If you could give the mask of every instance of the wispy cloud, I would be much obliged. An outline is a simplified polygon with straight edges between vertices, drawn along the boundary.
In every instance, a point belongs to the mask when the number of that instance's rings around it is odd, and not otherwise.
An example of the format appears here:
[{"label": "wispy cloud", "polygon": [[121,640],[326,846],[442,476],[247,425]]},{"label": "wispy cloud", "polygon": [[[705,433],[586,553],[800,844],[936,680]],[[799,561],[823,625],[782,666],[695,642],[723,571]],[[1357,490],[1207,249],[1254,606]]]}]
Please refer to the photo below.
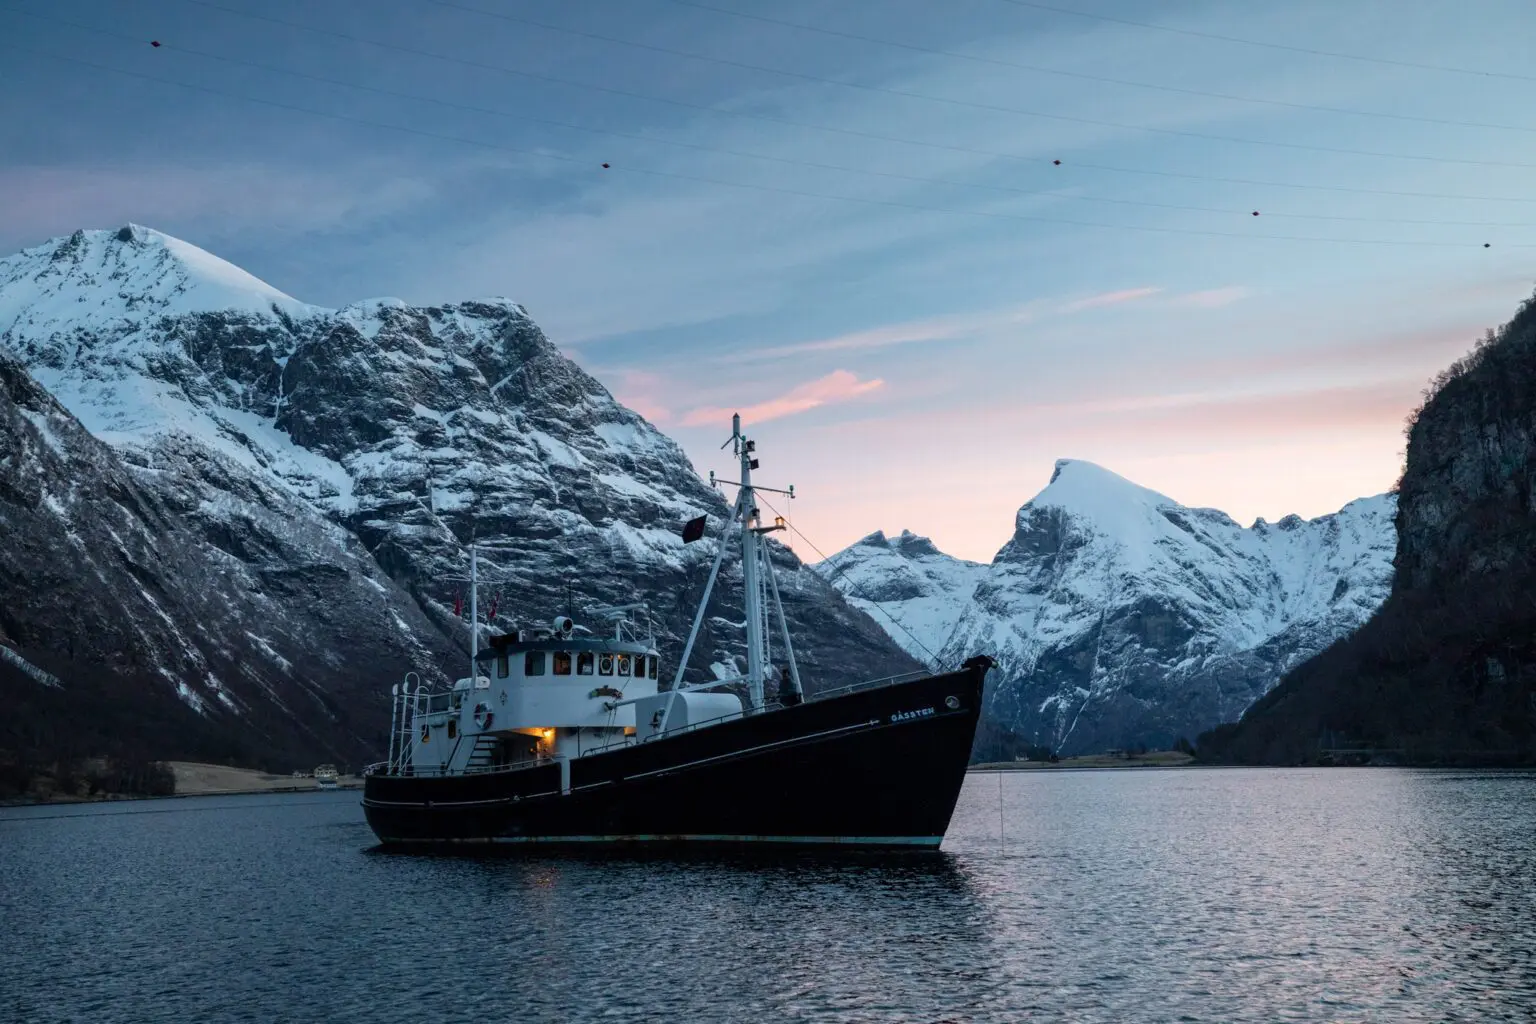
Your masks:
[{"label": "wispy cloud", "polygon": [[27,245],[80,228],[112,228],[131,220],[170,230],[204,227],[200,237],[235,230],[322,230],[345,224],[351,228],[426,201],[437,192],[423,177],[407,174],[383,160],[366,160],[344,167],[313,167],[228,161],[201,166],[132,163],[119,166],[0,166],[0,192],[10,199],[0,233],[7,245]]},{"label": "wispy cloud", "polygon": [[801,413],[826,405],[848,401],[885,387],[883,379],[860,380],[856,375],[846,370],[837,370],[820,378],[798,385],[781,395],[753,405],[731,409],[715,406],[702,407],[691,410],[681,420],[681,426],[701,426],[717,424],[734,412],[739,412],[747,422],[759,423]]},{"label": "wispy cloud", "polygon": [[1163,289],[1149,286],[1102,293],[1056,305],[1052,300],[1037,300],[1015,306],[979,312],[910,320],[803,342],[758,348],[719,357],[717,361],[727,363],[755,362],[820,352],[870,350],[906,345],[960,340],[1037,322],[1049,315],[1068,315],[1087,310],[1124,304],[1159,294]]},{"label": "wispy cloud", "polygon": [[1109,307],[1140,300],[1160,293],[1162,288],[1148,286],[1107,292],[1068,302],[1060,307],[1060,312],[1066,314],[1074,313],[1092,309]]},{"label": "wispy cloud", "polygon": [[1167,301],[1172,305],[1181,307],[1206,309],[1223,307],[1245,299],[1252,294],[1252,290],[1243,286],[1230,286],[1186,293],[1170,297]]},{"label": "wispy cloud", "polygon": [[809,341],[754,349],[721,357],[720,362],[751,362],[819,352],[870,350],[908,344],[954,340],[1001,328],[1029,323],[1037,319],[1041,311],[1041,303],[1030,303],[1018,307],[972,314],[963,314],[905,321]]}]

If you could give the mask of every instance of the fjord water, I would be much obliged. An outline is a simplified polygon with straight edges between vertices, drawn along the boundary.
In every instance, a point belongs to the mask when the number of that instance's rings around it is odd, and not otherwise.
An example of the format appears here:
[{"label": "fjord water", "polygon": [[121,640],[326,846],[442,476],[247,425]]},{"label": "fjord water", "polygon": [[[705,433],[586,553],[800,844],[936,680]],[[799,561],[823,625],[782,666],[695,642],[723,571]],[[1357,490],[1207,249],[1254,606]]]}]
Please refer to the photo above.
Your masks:
[{"label": "fjord water", "polygon": [[973,773],[941,855],[434,857],[377,853],[353,792],[337,792],[23,808],[0,811],[0,1018],[22,1021],[783,1021],[1376,1021],[1529,1020],[1536,1011],[1536,775],[1377,769]]}]

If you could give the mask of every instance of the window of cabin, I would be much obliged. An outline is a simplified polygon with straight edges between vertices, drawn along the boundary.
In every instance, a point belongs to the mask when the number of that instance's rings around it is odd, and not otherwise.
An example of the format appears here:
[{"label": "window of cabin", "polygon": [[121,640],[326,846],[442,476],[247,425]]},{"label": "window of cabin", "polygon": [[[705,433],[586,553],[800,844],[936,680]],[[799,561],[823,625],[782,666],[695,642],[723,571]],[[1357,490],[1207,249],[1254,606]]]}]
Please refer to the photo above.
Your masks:
[{"label": "window of cabin", "polygon": [[599,674],[605,676],[609,676],[613,675],[614,667],[614,658],[612,654],[604,653],[599,659]]},{"label": "window of cabin", "polygon": [[552,658],[553,675],[570,675],[572,672],[572,657],[570,653],[562,651],[553,653]]},{"label": "window of cabin", "polygon": [[496,659],[496,673],[499,678],[507,678],[510,674],[510,660],[507,652],[504,648],[498,652]]},{"label": "window of cabin", "polygon": [[595,671],[595,658],[593,652],[582,652],[577,655],[576,666],[576,674],[581,675],[593,675]]},{"label": "window of cabin", "polygon": [[450,720],[447,725],[447,738],[451,740],[456,738],[457,734],[456,721]]},{"label": "window of cabin", "polygon": [[648,677],[653,680],[658,679],[659,665],[659,656],[655,655],[650,655],[647,660],[648,666]]},{"label": "window of cabin", "polygon": [[525,676],[543,675],[546,671],[546,656],[544,651],[530,651],[525,654]]},{"label": "window of cabin", "polygon": [[631,668],[630,655],[621,653],[618,657],[618,676],[627,677],[631,675]]}]

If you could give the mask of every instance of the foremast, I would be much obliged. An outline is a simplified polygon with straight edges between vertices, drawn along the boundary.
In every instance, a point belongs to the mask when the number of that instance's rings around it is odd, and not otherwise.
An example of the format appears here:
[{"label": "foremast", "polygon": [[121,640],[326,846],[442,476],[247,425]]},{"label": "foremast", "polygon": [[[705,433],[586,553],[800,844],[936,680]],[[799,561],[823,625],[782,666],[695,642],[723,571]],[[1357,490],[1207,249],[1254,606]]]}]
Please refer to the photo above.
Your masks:
[{"label": "foremast", "polygon": [[[673,692],[710,688],[741,682],[746,684],[750,711],[762,710],[766,704],[765,684],[770,670],[770,612],[777,615],[787,672],[786,682],[791,693],[800,698],[803,692],[792,642],[772,566],[771,554],[765,535],[786,528],[783,520],[777,517],[771,525],[763,526],[757,496],[758,490],[794,496],[793,488],[783,491],[754,484],[751,472],[759,466],[755,443],[742,432],[740,414],[734,414],[732,435],[727,441],[739,463],[738,491],[728,523],[738,528],[723,535],[673,681]],[[743,574],[746,645],[746,672],[742,675],[685,687],[682,680],[727,550],[732,531],[739,537]],[[730,483],[712,478],[712,483]]]}]

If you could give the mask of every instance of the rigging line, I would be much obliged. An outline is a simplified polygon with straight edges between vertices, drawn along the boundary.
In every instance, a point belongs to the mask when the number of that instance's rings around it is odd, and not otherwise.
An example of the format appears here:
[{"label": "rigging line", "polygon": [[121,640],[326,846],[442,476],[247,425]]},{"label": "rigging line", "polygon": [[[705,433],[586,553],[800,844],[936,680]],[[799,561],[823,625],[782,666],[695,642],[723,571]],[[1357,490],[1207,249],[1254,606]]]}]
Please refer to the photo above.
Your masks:
[{"label": "rigging line", "polygon": [[[804,81],[973,109],[1079,124],[1143,132],[1174,137],[1304,151],[1441,164],[1527,169],[1536,169],[1536,164],[1507,161],[1489,161],[1365,150],[1229,136],[1179,129],[1148,126],[1030,110],[834,79],[681,50],[552,24],[505,13],[489,11],[448,0],[420,0],[431,5],[464,11],[507,22],[667,55],[741,69],[778,75]],[[183,2],[203,4],[207,0],[183,0]]]},{"label": "rigging line", "polygon": [[873,37],[719,6],[694,0],[666,0],[675,5],[845,39],[871,43],[914,52],[1074,79],[1192,96],[1291,109],[1437,125],[1536,133],[1536,126],[1513,125],[1439,118],[1319,105],[1240,95],[1110,77],[1019,62]]},{"label": "rigging line", "polygon": [[[860,196],[848,196],[639,167],[627,167],[629,173],[751,191],[922,212],[978,218],[1121,231],[1252,240],[1285,241],[1418,248],[1470,248],[1476,243],[1447,241],[1339,238],[1298,235],[1265,234],[1185,228],[1162,225],[1131,225],[985,210],[965,210]],[[405,133],[421,137],[587,166],[588,159],[544,150],[536,150],[345,115],[133,71],[0,41],[0,47],[147,81],[344,122]],[[1500,243],[1505,248],[1536,248],[1536,243]]]},{"label": "rigging line", "polygon": [[1521,81],[1536,81],[1536,76],[1524,75],[1516,73],[1481,70],[1348,53],[1245,38],[1198,30],[1179,28],[1061,7],[1027,0],[999,0],[1012,6],[1180,35],[1284,51],[1391,66],[1479,77],[1507,79]]},{"label": "rigging line", "polygon": [[[498,73],[688,109],[719,116],[751,120],[864,139],[1033,164],[1045,164],[1045,158],[894,136],[850,128],[815,124],[771,115],[723,108],[486,63],[367,38],[225,6],[205,0],[181,0],[186,3],[238,16],[356,43]],[[1118,173],[1150,175],[1200,181],[1307,190],[1333,191],[1354,194],[1496,202],[1536,203],[1536,198],[1469,195],[1465,194],[1398,191],[1337,186],[1279,182],[1134,168],[1075,161],[1071,166]]]},{"label": "rigging line", "polygon": [[855,590],[859,596],[877,610],[906,634],[909,639],[928,655],[930,667],[933,671],[938,671],[939,665],[938,656],[899,621],[876,602],[870,599],[840,565],[833,562],[800,531],[788,523],[788,519],[766,499],[761,500],[777,516],[785,518],[787,528],[802,539],[811,549]]},{"label": "rigging line", "polygon": [[[1033,189],[868,169],[733,149],[652,136],[641,133],[591,127],[572,122],[507,111],[349,81],[165,42],[161,44],[162,49],[268,72],[394,98],[424,102],[448,108],[600,135],[783,164],[912,182],[1081,202],[1250,217],[1251,210],[1066,193],[1056,189]],[[1533,228],[1536,223],[1350,216],[1266,211],[1264,215],[1272,218],[1352,223],[1458,227]],[[14,11],[22,15],[134,43],[143,42],[139,37],[70,20],[28,11]]]}]

